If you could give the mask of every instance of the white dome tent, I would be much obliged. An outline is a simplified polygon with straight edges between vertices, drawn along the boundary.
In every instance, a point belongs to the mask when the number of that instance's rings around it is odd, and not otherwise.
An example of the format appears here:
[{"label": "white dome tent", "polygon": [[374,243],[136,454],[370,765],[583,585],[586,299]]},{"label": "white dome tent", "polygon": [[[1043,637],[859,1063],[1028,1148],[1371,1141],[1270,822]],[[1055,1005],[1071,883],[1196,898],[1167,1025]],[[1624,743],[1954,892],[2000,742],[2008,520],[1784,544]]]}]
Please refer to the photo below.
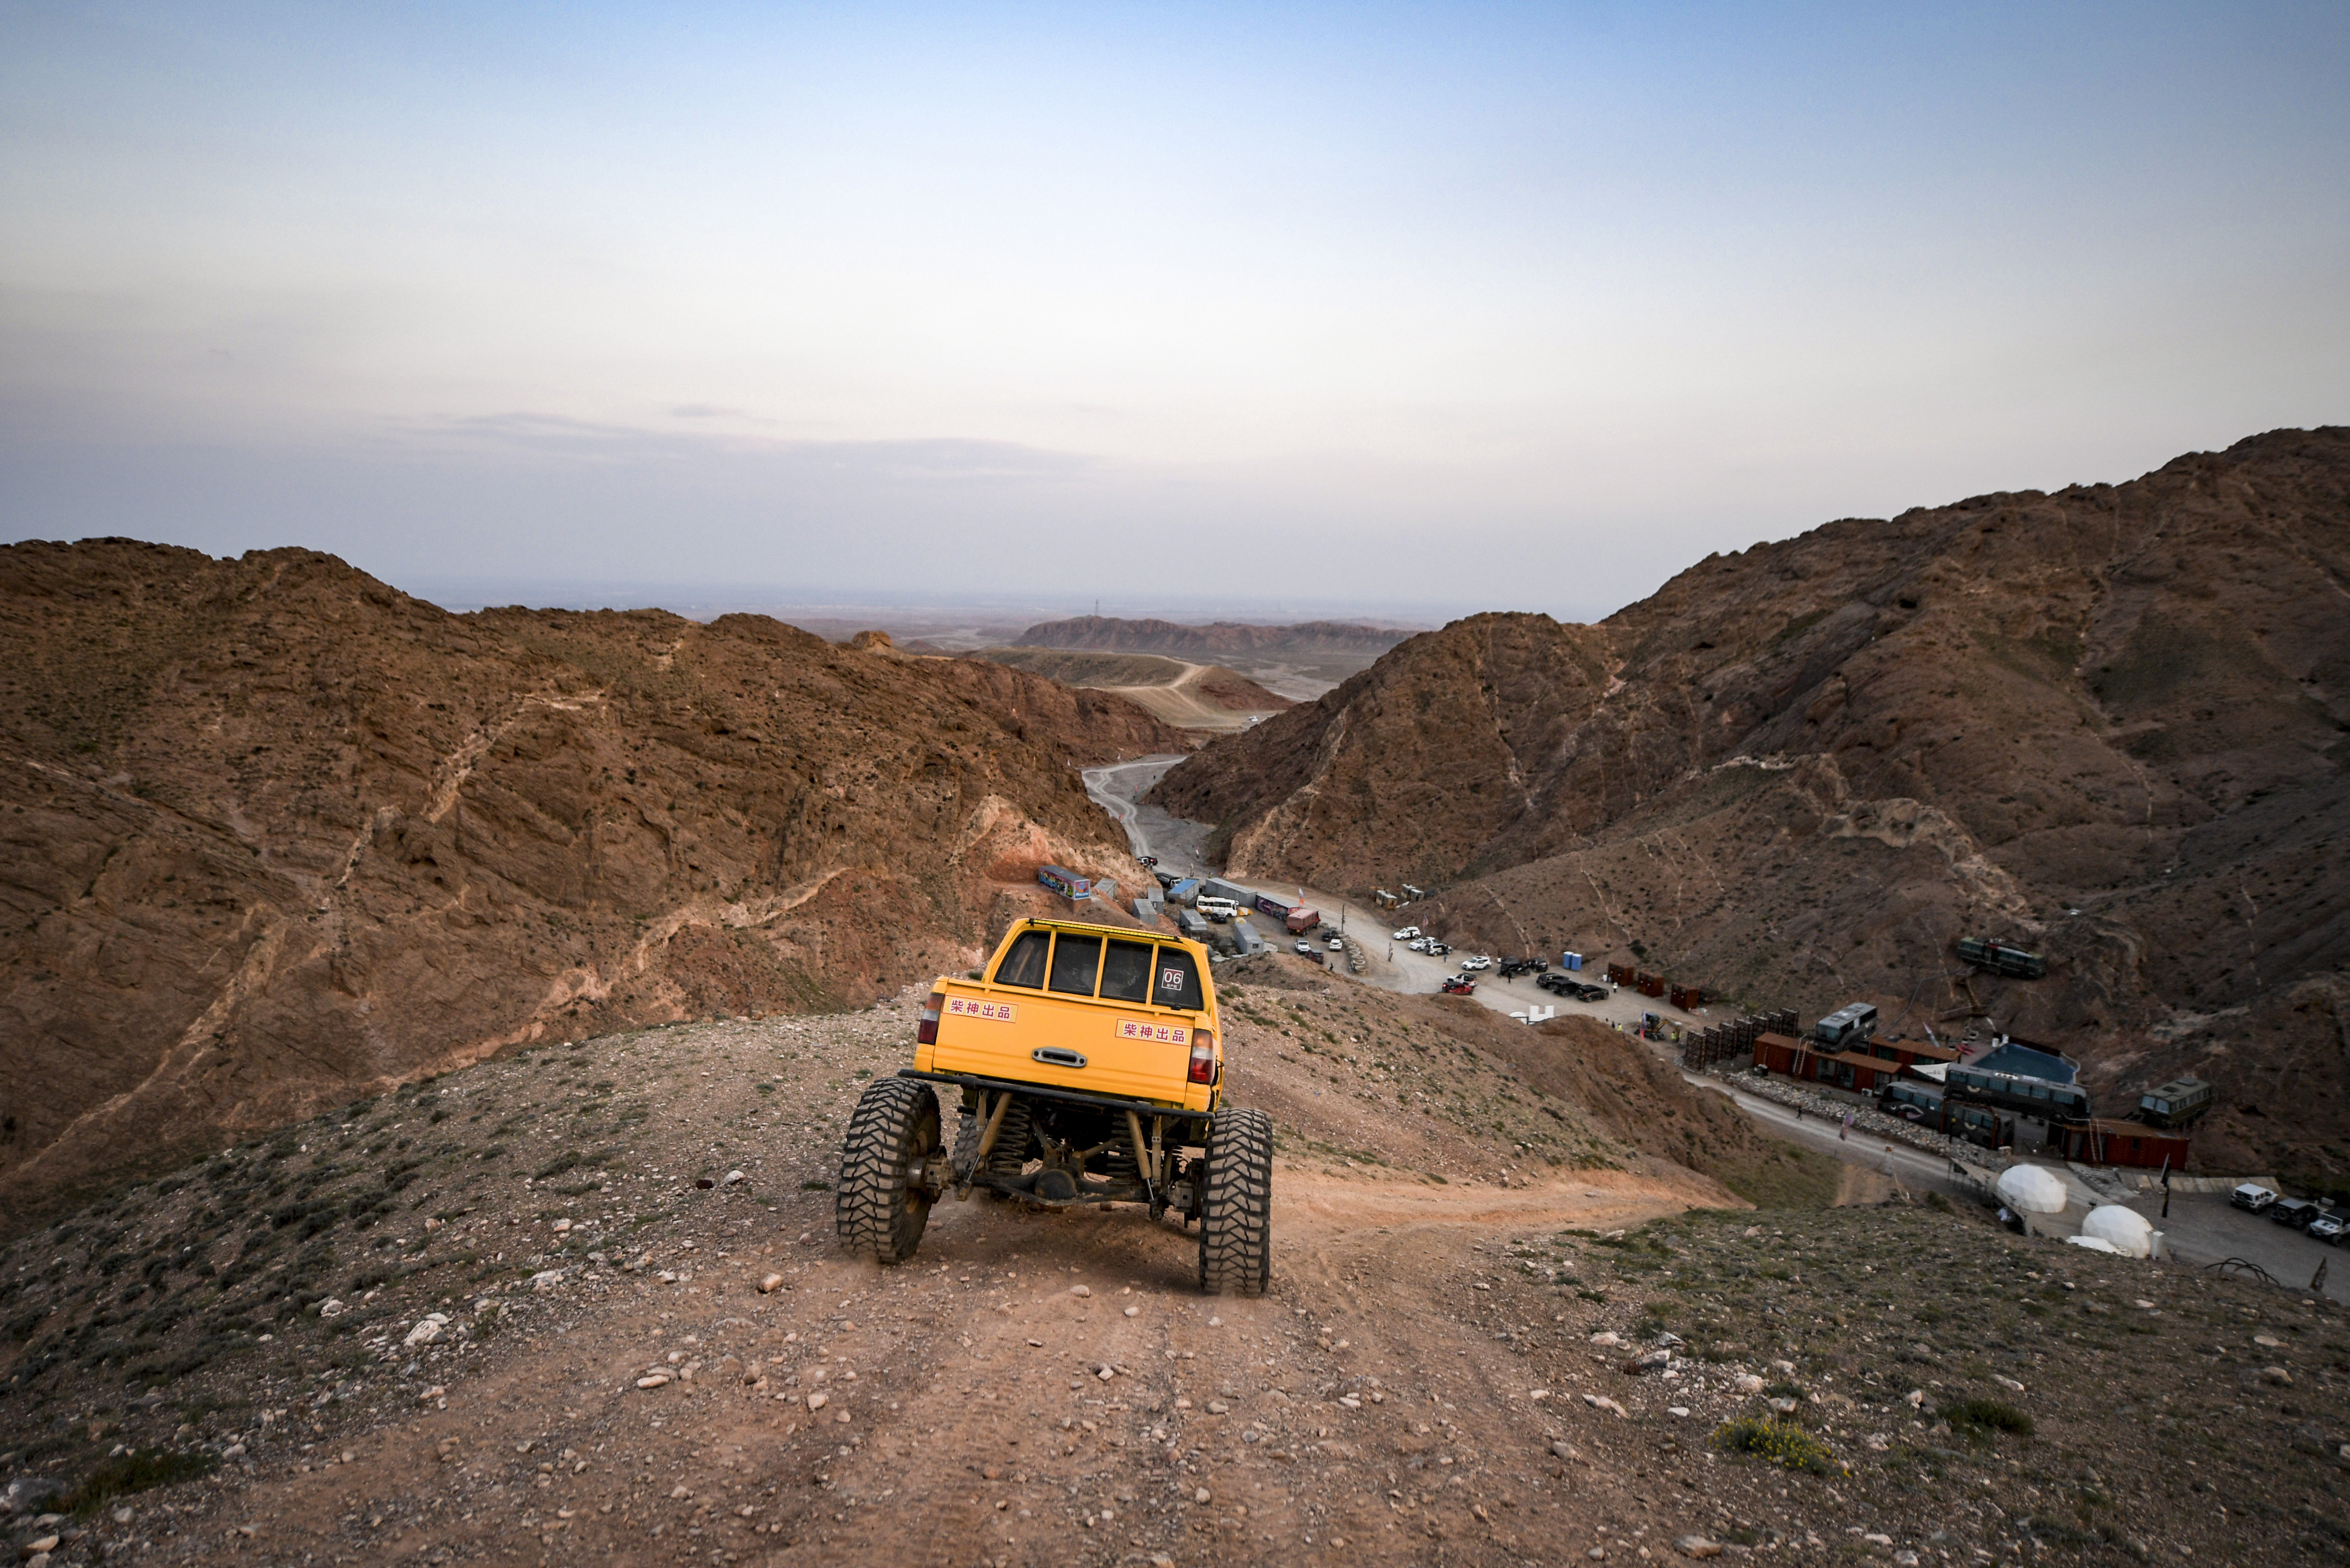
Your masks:
[{"label": "white dome tent", "polygon": [[1999,1177],[1995,1187],[1999,1199],[2011,1210],[2021,1214],[2061,1214],[2068,1205],[2064,1183],[2043,1168],[2024,1164],[2012,1167]]},{"label": "white dome tent", "polygon": [[2119,1204],[2107,1204],[2093,1209],[2082,1222],[2081,1236],[2102,1240],[2116,1252],[2135,1258],[2151,1258],[2157,1233],[2144,1217]]}]

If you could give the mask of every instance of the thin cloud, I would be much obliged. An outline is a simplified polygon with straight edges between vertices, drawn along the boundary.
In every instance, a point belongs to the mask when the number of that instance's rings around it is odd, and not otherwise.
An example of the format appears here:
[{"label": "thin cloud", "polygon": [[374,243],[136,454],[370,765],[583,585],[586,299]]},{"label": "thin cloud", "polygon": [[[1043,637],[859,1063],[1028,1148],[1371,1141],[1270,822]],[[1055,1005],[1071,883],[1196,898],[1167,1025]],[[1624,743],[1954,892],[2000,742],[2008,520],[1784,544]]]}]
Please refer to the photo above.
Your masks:
[{"label": "thin cloud", "polygon": [[589,462],[619,462],[660,457],[702,461],[723,455],[779,462],[787,466],[886,477],[969,480],[1051,478],[1095,470],[1100,461],[1090,454],[1055,451],[1019,443],[956,437],[857,441],[779,440],[714,433],[657,431],[535,411],[512,411],[406,425],[395,431],[394,440],[437,441],[477,450],[494,449]]}]

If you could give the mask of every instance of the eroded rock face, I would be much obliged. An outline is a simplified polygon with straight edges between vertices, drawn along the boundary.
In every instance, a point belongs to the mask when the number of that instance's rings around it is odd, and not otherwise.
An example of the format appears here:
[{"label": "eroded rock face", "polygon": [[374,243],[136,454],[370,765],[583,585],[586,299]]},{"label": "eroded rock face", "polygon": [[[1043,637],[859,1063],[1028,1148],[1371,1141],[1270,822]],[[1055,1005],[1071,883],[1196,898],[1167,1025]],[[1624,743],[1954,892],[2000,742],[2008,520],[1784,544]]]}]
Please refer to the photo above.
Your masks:
[{"label": "eroded rock face", "polygon": [[[1228,825],[1232,867],[1360,891],[1405,880],[1447,889],[1419,922],[1498,950],[1575,944],[1758,1003],[1824,1008],[1859,995],[1911,998],[1929,1022],[1978,1005],[1997,1023],[2092,1055],[2095,1085],[2115,1091],[2193,1068],[2270,1116],[2220,1116],[2201,1138],[2207,1164],[2293,1165],[2340,1130],[2312,1126],[2293,1080],[2343,1087],[2350,976],[2350,431],[2280,431],[2177,461],[2129,484],[1992,495],[1886,520],[1849,520],[1697,566],[1597,627],[1482,615],[1411,640],[1326,697],[1213,745],[1164,780],[1154,799],[1177,813]],[[2051,955],[2051,978],[2032,983],[1975,979],[1972,1001],[1948,983],[1953,939],[2009,931]],[[2272,1103],[2288,1095],[2307,1135],[2284,1133]]]},{"label": "eroded rock face", "polygon": [[120,1166],[209,1144],[512,1045],[694,1015],[841,1007],[969,963],[1001,924],[1038,899],[1032,871],[1044,859],[1139,881],[1118,831],[1086,797],[1074,764],[1187,745],[1131,703],[994,667],[838,647],[764,618],[735,616],[704,626],[660,612],[442,612],[319,554],[283,549],[231,560],[121,540],[0,549],[0,1068],[10,1093],[0,1129],[0,1208],[17,1208]]}]

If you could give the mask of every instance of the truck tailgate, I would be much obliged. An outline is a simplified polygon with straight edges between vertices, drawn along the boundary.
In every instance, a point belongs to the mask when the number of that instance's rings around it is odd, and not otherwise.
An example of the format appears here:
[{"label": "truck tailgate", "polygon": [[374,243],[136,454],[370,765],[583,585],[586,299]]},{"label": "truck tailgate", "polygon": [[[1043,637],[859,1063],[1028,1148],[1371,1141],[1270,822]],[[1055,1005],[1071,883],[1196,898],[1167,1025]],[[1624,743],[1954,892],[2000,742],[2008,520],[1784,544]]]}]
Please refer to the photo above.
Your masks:
[{"label": "truck tailgate", "polygon": [[1211,1085],[1189,1082],[1187,1074],[1197,1014],[1148,1006],[1107,1007],[1094,999],[1062,1001],[1046,992],[951,982],[944,988],[935,1044],[917,1048],[917,1069],[1035,1084],[1096,1095],[1142,1099],[1186,1109],[1205,1110],[1211,1105]]}]

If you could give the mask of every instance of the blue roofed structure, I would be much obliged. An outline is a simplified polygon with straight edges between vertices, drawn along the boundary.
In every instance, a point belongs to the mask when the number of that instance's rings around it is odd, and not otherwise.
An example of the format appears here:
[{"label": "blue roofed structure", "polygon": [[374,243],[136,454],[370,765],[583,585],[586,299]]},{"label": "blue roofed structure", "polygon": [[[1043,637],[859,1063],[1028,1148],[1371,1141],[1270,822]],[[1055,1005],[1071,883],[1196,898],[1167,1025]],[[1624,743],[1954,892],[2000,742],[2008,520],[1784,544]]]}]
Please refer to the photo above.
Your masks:
[{"label": "blue roofed structure", "polygon": [[1991,1052],[1967,1064],[1975,1069],[2069,1085],[2077,1081],[2078,1065],[2059,1053],[2034,1046],[2010,1037],[2001,1037]]}]

